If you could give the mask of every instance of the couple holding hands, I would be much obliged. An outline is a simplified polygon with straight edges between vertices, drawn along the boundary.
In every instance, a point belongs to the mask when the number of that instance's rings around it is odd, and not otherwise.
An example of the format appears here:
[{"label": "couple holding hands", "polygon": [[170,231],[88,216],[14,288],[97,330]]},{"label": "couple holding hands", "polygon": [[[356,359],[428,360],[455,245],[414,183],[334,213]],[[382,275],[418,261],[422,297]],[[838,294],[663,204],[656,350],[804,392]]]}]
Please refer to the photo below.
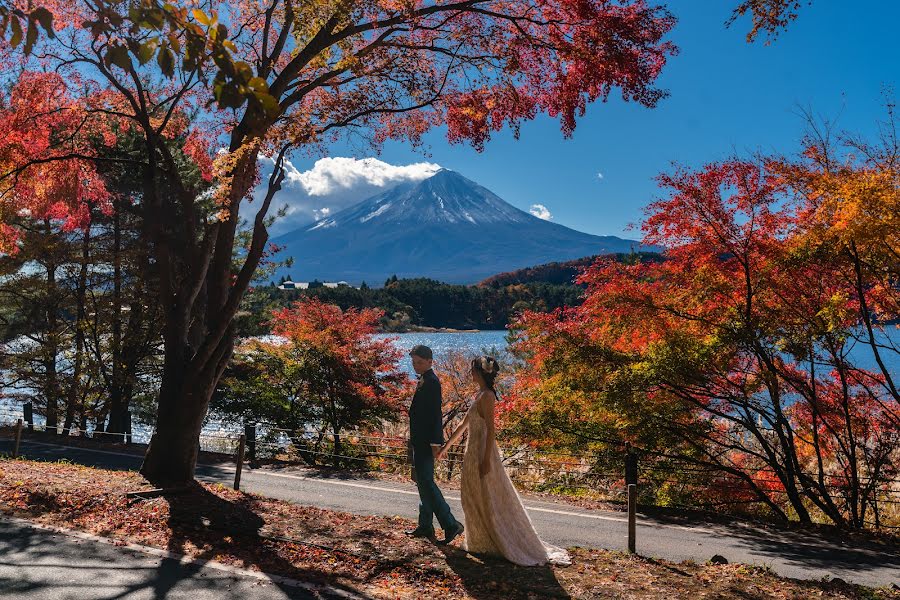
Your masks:
[{"label": "couple holding hands", "polygon": [[[445,534],[442,544],[448,544],[465,531],[464,549],[471,553],[498,556],[520,565],[569,564],[570,560],[565,550],[543,543],[538,536],[516,490],[504,468],[494,429],[495,380],[499,372],[499,365],[494,358],[485,356],[472,360],[471,375],[479,390],[462,421],[444,444],[443,432],[441,384],[433,370],[433,353],[427,346],[417,345],[410,352],[413,367],[418,377],[418,384],[409,410],[410,426],[409,442],[413,476],[417,484],[420,499],[418,527],[406,534],[416,537],[434,538],[433,519],[435,515]],[[434,480],[435,460],[443,458],[451,446],[457,442],[467,429],[469,433],[461,473],[461,498],[466,527],[456,519]]]}]

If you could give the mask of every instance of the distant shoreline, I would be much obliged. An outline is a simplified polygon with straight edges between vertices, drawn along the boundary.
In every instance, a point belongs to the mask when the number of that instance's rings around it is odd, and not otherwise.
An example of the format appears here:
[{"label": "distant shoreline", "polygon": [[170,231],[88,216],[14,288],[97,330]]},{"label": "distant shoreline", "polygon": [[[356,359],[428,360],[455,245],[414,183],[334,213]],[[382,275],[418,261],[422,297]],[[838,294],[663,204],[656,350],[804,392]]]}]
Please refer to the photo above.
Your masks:
[{"label": "distant shoreline", "polygon": [[410,333],[480,333],[483,331],[479,329],[459,329],[438,327],[418,326],[408,326],[403,328],[386,330],[384,329],[380,330],[379,333],[389,334]]}]

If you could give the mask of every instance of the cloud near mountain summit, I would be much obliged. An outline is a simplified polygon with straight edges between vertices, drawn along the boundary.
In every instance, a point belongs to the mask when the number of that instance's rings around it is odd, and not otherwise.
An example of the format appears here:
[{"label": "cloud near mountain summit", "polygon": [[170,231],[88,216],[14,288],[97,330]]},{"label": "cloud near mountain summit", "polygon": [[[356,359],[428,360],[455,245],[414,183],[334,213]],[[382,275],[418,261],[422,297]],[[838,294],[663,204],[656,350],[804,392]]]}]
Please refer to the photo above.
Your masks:
[{"label": "cloud near mountain summit", "polygon": [[[287,205],[287,214],[273,226],[272,234],[292,230],[340,211],[388,188],[407,182],[417,182],[428,178],[442,167],[438,164],[426,162],[415,163],[408,165],[393,165],[375,158],[328,157],[317,160],[309,170],[301,171],[289,160],[286,164],[286,178],[281,191],[276,195],[270,214],[282,206]],[[273,162],[269,159],[263,159],[261,167],[261,185],[256,194],[258,198],[264,193],[265,183],[271,173]],[[244,218],[252,219],[251,210],[255,210],[258,205],[255,201],[244,210]]]}]

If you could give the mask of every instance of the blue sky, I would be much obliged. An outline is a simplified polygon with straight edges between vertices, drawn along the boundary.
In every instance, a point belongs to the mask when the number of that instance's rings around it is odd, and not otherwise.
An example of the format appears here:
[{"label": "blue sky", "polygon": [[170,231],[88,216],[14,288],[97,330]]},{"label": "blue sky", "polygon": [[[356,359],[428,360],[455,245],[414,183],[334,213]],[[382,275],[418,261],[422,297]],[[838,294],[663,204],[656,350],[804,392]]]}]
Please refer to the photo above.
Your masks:
[{"label": "blue sky", "polygon": [[[654,110],[622,101],[613,93],[609,102],[592,104],[570,140],[563,139],[557,122],[544,116],[523,125],[519,141],[508,132],[497,134],[480,155],[469,147],[446,144],[443,129],[428,135],[427,155],[396,142],[386,146],[378,159],[397,167],[426,162],[452,169],[481,184],[524,211],[537,203],[547,208],[554,222],[594,234],[639,237],[639,232],[626,229],[642,220],[642,208],[659,195],[653,178],[676,162],[690,166],[753,152],[793,152],[806,126],[798,108],[807,107],[822,116],[837,120],[838,127],[866,134],[873,133],[876,120],[884,115],[882,89],[900,84],[900,55],[896,43],[896,25],[900,20],[900,2],[871,1],[817,0],[803,9],[797,21],[771,44],[745,42],[750,20],[740,21],[728,29],[724,25],[737,1],[680,0],[668,4],[680,21],[670,36],[681,52],[670,60],[658,84],[671,92]],[[365,159],[349,146],[332,146],[330,156]],[[294,160],[298,173],[312,168],[314,160]],[[328,209],[328,195],[317,197],[318,207]],[[354,189],[353,194],[368,195],[371,185],[362,192]]]}]

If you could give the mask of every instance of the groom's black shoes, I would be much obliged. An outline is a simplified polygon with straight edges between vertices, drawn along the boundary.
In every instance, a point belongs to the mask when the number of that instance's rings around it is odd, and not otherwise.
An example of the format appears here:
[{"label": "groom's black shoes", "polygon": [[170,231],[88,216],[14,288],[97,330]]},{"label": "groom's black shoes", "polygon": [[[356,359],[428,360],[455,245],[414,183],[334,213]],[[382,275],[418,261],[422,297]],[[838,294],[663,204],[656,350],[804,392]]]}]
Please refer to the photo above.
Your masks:
[{"label": "groom's black shoes", "polygon": [[444,540],[440,541],[441,544],[446,545],[450,543],[454,539],[458,536],[464,531],[464,527],[462,523],[457,522],[455,526],[451,529],[445,530],[445,536]]},{"label": "groom's black shoes", "polygon": [[419,528],[415,528],[417,529],[405,531],[405,534],[410,537],[419,538],[434,538],[435,536],[434,531],[430,531]]}]

